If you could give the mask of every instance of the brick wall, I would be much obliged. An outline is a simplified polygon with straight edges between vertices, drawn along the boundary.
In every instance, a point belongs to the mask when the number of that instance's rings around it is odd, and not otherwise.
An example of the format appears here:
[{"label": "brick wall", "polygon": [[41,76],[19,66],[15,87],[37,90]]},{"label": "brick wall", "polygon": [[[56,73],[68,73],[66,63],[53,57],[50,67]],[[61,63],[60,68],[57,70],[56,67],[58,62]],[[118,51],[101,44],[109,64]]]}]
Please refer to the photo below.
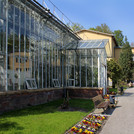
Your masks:
[{"label": "brick wall", "polygon": [[63,96],[63,89],[47,89],[49,90],[43,89],[44,90],[40,89],[41,90],[37,89],[39,90],[32,90],[14,91],[10,92],[0,93],[0,113],[1,113],[12,110],[26,108],[24,107],[30,106],[37,105],[49,102],[50,101],[62,98]]},{"label": "brick wall", "polygon": [[76,98],[86,98],[86,99],[94,97],[98,95],[99,94],[103,95],[103,89],[101,88],[67,88],[67,89],[69,93],[69,97]]},{"label": "brick wall", "polygon": [[[18,91],[6,92],[0,93],[0,113],[17,109],[21,109],[30,106],[37,105],[47,103],[47,102],[59,99],[63,97],[63,89],[61,88],[57,88],[53,89],[47,89],[29,90],[24,90]],[[91,98],[99,94],[102,94],[102,89],[94,88],[65,88],[68,90],[69,96],[69,97],[74,98]]]}]

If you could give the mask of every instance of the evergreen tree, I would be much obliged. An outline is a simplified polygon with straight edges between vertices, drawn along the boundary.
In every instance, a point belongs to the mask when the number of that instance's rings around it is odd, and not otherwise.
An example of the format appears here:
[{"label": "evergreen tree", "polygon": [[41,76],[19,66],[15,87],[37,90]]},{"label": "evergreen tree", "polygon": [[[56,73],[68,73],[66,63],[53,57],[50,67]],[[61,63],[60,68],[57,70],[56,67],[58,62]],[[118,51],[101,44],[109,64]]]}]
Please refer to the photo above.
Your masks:
[{"label": "evergreen tree", "polygon": [[119,46],[123,46],[124,44],[124,36],[121,30],[115,30],[114,33],[115,38]]},{"label": "evergreen tree", "polygon": [[127,37],[125,37],[125,43],[122,49],[122,50],[121,54],[120,52],[119,63],[122,68],[122,78],[123,80],[127,80],[127,81],[131,80],[133,71],[133,63],[132,56],[132,52],[131,48],[127,39]]}]

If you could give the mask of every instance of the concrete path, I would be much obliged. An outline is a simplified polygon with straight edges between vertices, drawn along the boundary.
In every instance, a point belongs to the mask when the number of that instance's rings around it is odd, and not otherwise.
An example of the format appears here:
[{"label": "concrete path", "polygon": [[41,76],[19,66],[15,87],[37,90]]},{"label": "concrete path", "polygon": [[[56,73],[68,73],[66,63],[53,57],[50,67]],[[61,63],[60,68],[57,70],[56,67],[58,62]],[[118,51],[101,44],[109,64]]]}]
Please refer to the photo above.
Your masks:
[{"label": "concrete path", "polygon": [[110,116],[108,120],[100,133],[101,134],[134,134],[134,88],[131,88],[126,90],[123,96],[119,96],[118,98],[119,102],[117,105],[117,106],[113,112]]}]

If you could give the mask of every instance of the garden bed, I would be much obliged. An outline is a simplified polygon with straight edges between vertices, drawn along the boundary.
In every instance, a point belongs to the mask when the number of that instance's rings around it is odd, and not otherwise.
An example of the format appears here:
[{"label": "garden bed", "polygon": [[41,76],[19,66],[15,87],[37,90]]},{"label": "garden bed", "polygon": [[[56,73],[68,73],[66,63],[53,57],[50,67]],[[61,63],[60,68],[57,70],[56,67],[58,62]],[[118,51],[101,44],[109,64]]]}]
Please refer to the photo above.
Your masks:
[{"label": "garden bed", "polygon": [[98,134],[101,130],[103,125],[105,124],[108,117],[109,116],[105,116],[100,114],[90,114],[83,119],[83,120],[78,123],[65,133],[66,134]]}]

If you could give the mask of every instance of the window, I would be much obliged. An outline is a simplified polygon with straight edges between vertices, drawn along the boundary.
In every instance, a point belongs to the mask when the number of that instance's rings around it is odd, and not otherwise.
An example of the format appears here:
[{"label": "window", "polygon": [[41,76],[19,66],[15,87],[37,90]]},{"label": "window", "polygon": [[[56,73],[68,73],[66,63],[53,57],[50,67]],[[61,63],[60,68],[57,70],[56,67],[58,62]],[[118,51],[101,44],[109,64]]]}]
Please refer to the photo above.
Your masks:
[{"label": "window", "polygon": [[18,63],[18,58],[16,56],[16,63]]},{"label": "window", "polygon": [[28,57],[26,57],[25,60],[26,63],[28,61]]},{"label": "window", "polygon": [[53,79],[53,86],[56,87],[60,87],[60,84],[58,79]]},{"label": "window", "polygon": [[26,78],[26,81],[27,89],[37,89],[37,87],[36,80],[33,78]]}]

